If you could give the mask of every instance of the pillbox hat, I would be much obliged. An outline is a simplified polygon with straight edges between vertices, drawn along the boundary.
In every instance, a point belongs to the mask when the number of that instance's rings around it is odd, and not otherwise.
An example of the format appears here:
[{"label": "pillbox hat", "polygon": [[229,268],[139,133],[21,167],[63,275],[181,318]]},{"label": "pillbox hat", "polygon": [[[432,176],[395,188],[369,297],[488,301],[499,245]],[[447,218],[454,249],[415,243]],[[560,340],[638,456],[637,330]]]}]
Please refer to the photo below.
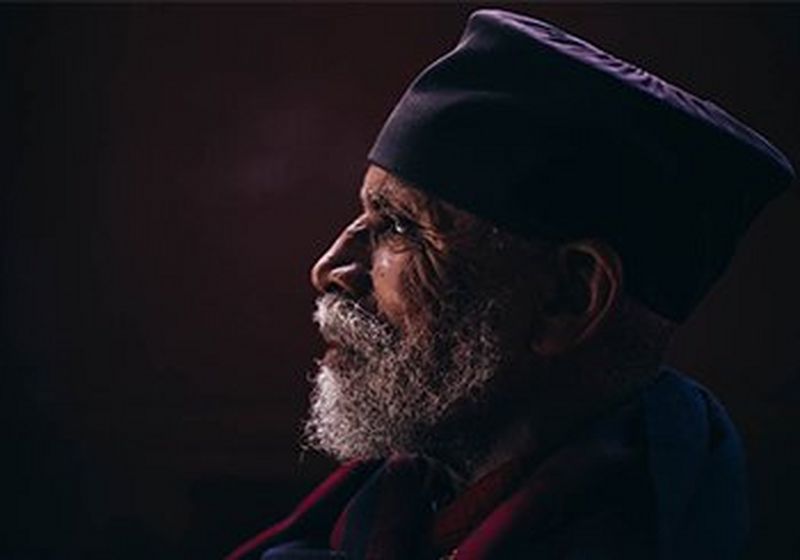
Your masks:
[{"label": "pillbox hat", "polygon": [[473,12],[458,46],[425,69],[412,83],[389,116],[367,159],[418,187],[524,237],[560,240],[590,237],[606,240],[622,256],[626,289],[653,310],[673,320],[684,320],[724,270],[740,238],[759,210],[790,183],[794,171],[785,157],[768,141],[712,103],[696,97],[545,22],[496,9]]}]

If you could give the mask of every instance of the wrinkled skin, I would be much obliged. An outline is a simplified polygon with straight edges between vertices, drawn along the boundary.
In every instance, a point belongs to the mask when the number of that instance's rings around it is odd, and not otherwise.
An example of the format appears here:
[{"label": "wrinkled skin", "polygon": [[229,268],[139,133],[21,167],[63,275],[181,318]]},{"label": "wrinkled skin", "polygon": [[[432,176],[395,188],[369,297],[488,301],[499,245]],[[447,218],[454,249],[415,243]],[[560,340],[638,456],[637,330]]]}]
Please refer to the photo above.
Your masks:
[{"label": "wrinkled skin", "polygon": [[[368,168],[360,194],[363,210],[340,234],[312,269],[311,281],[322,295],[315,317],[329,346],[317,373],[306,435],[308,444],[341,459],[385,457],[394,452],[421,452],[434,455],[471,476],[524,448],[538,445],[542,439],[554,439],[574,421],[585,416],[606,397],[581,374],[580,359],[599,372],[605,366],[590,351],[581,359],[583,342],[592,338],[614,307],[621,279],[621,267],[614,253],[592,240],[558,246],[521,239],[407,184],[374,165]],[[561,362],[560,374],[553,363]]]},{"label": "wrinkled skin", "polygon": [[517,241],[513,251],[508,249],[512,238],[476,217],[404,184],[377,166],[369,166],[361,191],[363,213],[346,227],[312,269],[312,282],[320,293],[341,292],[406,332],[412,332],[434,320],[442,302],[457,297],[473,297],[502,288],[511,294],[516,312],[509,315],[503,328],[520,346],[527,338],[535,290],[531,283],[538,263],[524,259],[535,254],[532,249],[524,256],[520,251],[521,242]]}]

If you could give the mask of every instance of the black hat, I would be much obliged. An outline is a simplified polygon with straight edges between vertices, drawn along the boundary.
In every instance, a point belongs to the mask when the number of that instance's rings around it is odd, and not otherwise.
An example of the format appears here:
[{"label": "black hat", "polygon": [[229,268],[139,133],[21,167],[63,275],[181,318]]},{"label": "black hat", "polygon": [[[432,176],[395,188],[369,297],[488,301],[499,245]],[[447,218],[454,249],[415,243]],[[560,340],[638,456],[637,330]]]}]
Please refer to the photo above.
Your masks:
[{"label": "black hat", "polygon": [[698,98],[547,23],[497,9],[473,12],[458,46],[424,70],[403,95],[386,122],[367,158],[415,186],[523,236],[556,240],[590,237],[606,240],[621,256],[627,290],[655,311],[674,320],[684,320],[724,270],[739,239],[759,210],[790,183],[794,173],[788,160],[765,139],[710,102]]}]

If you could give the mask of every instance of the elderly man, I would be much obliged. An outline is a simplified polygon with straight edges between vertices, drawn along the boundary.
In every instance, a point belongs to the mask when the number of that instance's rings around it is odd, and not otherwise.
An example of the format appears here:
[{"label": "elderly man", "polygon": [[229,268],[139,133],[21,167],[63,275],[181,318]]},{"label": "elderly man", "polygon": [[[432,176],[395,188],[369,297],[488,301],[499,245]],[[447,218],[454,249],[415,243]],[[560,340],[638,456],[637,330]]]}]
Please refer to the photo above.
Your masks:
[{"label": "elderly man", "polygon": [[312,269],[312,282],[321,294],[315,318],[329,347],[319,364],[306,433],[308,443],[345,463],[282,522],[238,548],[229,559],[328,558],[368,559],[487,558],[736,558],[746,532],[746,508],[740,442],[723,409],[706,390],[661,363],[675,325],[684,320],[722,272],[743,232],[763,205],[791,182],[792,166],[766,140],[716,107],[541,21],[502,11],[474,12],[457,47],[422,72],[399,101],[373,146],[360,195],[363,211],[343,231]]}]

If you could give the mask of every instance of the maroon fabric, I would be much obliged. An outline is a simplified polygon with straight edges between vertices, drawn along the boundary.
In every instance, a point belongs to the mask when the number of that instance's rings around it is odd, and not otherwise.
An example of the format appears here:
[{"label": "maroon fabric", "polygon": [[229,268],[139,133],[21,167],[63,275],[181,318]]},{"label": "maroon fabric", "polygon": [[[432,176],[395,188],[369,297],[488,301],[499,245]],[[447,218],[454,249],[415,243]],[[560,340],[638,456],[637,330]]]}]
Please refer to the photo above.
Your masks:
[{"label": "maroon fabric", "polygon": [[652,557],[654,549],[652,507],[642,424],[638,406],[624,407],[536,465],[524,457],[510,462],[484,477],[435,514],[433,504],[443,502],[453,490],[444,470],[433,460],[415,456],[396,456],[375,467],[374,463],[348,465],[338,471],[305,500],[289,518],[236,550],[227,560],[246,560],[270,547],[296,540],[299,547],[328,548],[344,553],[347,559],[388,560],[411,558],[419,560],[449,556],[453,558],[474,559],[527,557],[534,552],[544,558],[564,558],[577,551],[610,554],[614,559]]},{"label": "maroon fabric", "polygon": [[327,541],[330,528],[341,511],[354,492],[379,465],[375,462],[351,462],[340,467],[301,502],[298,506],[287,518],[245,542],[228,555],[224,560],[258,560],[264,550],[271,546],[296,539]]},{"label": "maroon fabric", "polygon": [[451,493],[450,480],[444,470],[433,460],[420,456],[397,455],[390,458],[365,484],[351,500],[340,516],[331,535],[331,548],[345,552],[348,558],[361,558],[369,560],[399,560],[411,558],[421,559],[430,557],[432,552],[428,536],[433,514],[432,503],[446,499]]},{"label": "maroon fabric", "polygon": [[533,457],[523,457],[510,461],[481,479],[437,515],[433,525],[432,544],[440,556],[447,555],[451,558],[511,558],[538,552],[548,558],[559,558],[582,547],[592,550],[602,549],[618,558],[633,557],[654,545],[648,527],[652,527],[652,499],[646,465],[644,440],[638,405],[625,407],[575,442],[556,451],[542,462]]},{"label": "maroon fabric", "polygon": [[627,546],[635,540],[649,540],[638,522],[628,515],[638,511],[643,522],[650,508],[642,502],[647,495],[647,481],[644,475],[644,454],[633,448],[602,441],[586,445],[575,445],[563,449],[545,462],[507,499],[501,502],[458,546],[455,558],[511,558],[525,551],[546,550],[549,558],[558,558],[577,548],[586,547],[592,551],[601,548],[606,552],[623,554],[613,542],[600,543],[612,534],[622,537],[619,541]]},{"label": "maroon fabric", "polygon": [[528,473],[530,462],[523,459],[516,459],[508,462],[482,477],[473,485],[465,490],[456,500],[437,512],[433,523],[431,539],[435,550],[443,555],[455,549],[498,505],[504,499],[515,489]]}]

